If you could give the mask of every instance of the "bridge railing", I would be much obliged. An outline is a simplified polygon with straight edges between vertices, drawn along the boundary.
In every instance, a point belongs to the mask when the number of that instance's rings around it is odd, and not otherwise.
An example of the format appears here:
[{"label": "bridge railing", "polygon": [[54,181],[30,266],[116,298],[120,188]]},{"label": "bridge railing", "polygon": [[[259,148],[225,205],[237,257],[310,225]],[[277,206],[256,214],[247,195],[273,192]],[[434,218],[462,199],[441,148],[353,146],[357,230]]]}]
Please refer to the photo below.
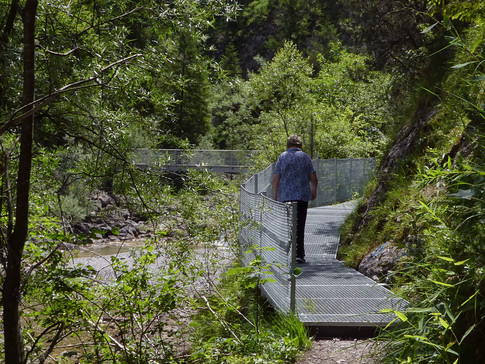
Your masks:
[{"label": "bridge railing", "polygon": [[[239,234],[240,249],[243,264],[247,266],[251,264],[256,266],[261,271],[260,276],[264,283],[261,287],[264,294],[277,307],[282,307],[285,312],[294,311],[295,301],[295,279],[293,273],[295,268],[296,236],[296,203],[284,203],[273,201],[272,178],[275,165],[273,164],[264,170],[252,176],[241,186],[240,199],[240,214],[241,224]],[[371,157],[361,159],[341,159],[317,160],[313,161],[319,181],[319,187],[316,200],[311,203],[312,207],[323,206],[347,201],[352,199],[363,192],[364,187],[374,174],[377,162]]]},{"label": "bridge railing", "polygon": [[152,167],[172,171],[176,171],[191,168],[205,168],[211,170],[223,172],[237,172],[245,169],[252,164],[251,159],[260,152],[256,151],[232,150],[212,150],[194,149],[190,150],[176,149],[146,149],[140,148],[135,151],[135,164],[143,168]]}]

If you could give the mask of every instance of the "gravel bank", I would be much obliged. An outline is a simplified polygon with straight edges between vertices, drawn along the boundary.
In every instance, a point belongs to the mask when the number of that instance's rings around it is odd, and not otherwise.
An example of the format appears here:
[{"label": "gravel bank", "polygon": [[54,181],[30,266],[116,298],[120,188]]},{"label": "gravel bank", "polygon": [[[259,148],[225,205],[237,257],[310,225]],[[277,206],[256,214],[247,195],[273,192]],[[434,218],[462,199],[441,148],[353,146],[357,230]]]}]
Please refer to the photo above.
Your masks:
[{"label": "gravel bank", "polygon": [[313,347],[302,355],[296,363],[297,364],[376,364],[380,362],[376,359],[375,344],[372,340],[345,340],[333,339],[331,340],[319,340],[315,341]]}]

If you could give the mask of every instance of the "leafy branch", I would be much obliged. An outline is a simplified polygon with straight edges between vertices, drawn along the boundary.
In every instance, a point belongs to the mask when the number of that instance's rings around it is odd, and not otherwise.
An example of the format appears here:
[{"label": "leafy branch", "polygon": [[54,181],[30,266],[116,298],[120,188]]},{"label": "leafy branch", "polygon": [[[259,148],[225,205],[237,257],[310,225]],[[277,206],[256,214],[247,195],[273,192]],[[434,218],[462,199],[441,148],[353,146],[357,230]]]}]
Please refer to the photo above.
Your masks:
[{"label": "leafy branch", "polygon": [[[74,92],[83,89],[105,85],[105,83],[100,80],[100,76],[109,70],[133,59],[142,56],[142,54],[134,54],[114,62],[103,68],[99,72],[95,72],[93,76],[89,78],[71,83],[60,88],[49,94],[23,106],[12,113],[7,122],[0,126],[0,136],[2,135],[11,128],[17,125],[26,118],[36,113],[61,95],[70,92]],[[20,116],[14,116],[20,113]],[[93,82],[95,84],[88,84]]]}]

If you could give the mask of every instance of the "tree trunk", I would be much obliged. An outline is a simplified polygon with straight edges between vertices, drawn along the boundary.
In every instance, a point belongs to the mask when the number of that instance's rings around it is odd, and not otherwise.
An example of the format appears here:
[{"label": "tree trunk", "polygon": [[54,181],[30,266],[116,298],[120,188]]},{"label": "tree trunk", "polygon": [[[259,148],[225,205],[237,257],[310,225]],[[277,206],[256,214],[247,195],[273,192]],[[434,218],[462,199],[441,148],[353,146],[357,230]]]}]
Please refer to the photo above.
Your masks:
[{"label": "tree trunk", "polygon": [[[21,262],[28,231],[29,211],[29,197],[32,156],[33,128],[34,115],[24,119],[21,126],[19,165],[18,169],[15,218],[15,223],[13,232],[8,240],[7,266],[2,295],[5,353],[5,364],[24,364],[25,358],[21,325],[20,321],[21,285]],[[23,56],[24,66],[23,104],[27,105],[32,103],[34,99],[35,79],[35,22],[38,0],[27,0],[22,11],[22,18],[24,29],[24,52]]]}]

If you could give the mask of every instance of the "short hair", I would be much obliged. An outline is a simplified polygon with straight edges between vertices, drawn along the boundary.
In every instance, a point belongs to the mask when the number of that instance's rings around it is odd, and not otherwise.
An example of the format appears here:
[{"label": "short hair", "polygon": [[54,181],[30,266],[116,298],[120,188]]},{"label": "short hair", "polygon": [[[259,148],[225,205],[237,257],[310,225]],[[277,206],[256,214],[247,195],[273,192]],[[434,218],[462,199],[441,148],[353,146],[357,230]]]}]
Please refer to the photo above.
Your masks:
[{"label": "short hair", "polygon": [[287,142],[287,148],[302,148],[302,139],[301,137],[296,135],[291,135],[293,136],[288,137]]}]

